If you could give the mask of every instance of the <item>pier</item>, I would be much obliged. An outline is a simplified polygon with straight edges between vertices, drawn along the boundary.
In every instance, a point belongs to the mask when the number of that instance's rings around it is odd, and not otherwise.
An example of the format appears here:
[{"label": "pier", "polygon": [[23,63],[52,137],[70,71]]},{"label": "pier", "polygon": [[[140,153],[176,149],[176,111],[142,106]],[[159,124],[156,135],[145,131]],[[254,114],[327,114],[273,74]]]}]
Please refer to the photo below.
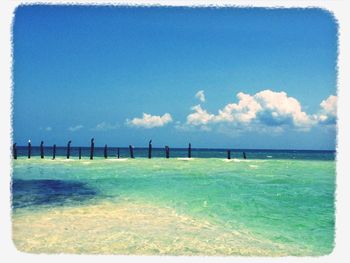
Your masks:
[{"label": "pier", "polygon": [[[159,158],[162,157],[168,159],[170,158],[170,147],[167,145],[165,145],[162,151],[162,148],[153,148],[152,139],[148,143],[148,147],[139,147],[135,149],[135,147],[131,145],[127,147],[112,147],[110,152],[116,150],[116,154],[111,154],[116,158],[120,158],[121,154],[127,154],[127,149],[129,152],[129,158],[133,159],[137,156],[144,157],[150,159],[155,156]],[[185,156],[176,154],[178,151],[182,151],[182,154],[186,155],[187,150],[187,158],[189,159],[193,157],[192,152],[202,151],[198,148],[192,149],[192,144],[188,143],[188,148],[175,148],[173,158],[182,158]],[[14,160],[18,159],[18,156],[23,156],[23,147],[25,151],[25,147],[21,146],[17,146],[17,143],[13,143],[12,148],[12,156]],[[60,156],[62,156],[62,150],[66,150],[66,158],[69,159],[72,157],[72,149],[71,145],[72,141],[70,139],[65,147],[58,147],[58,151]],[[97,147],[97,156],[101,157],[108,158],[108,146],[106,143],[103,147]],[[91,138],[90,143],[90,154],[89,156],[90,160],[93,160],[95,156],[95,143],[94,138]],[[38,149],[39,147],[39,154],[41,159],[44,159],[45,152],[44,141],[41,141],[39,145],[35,148]],[[74,147],[73,154],[80,160],[84,157],[82,153],[82,147]],[[31,141],[29,139],[27,149],[27,156],[29,160],[33,155],[33,149]],[[232,157],[232,149],[216,149],[220,152],[226,152],[226,159],[230,160]],[[52,149],[52,160],[55,160],[57,155],[57,149],[56,144],[53,144]],[[247,159],[247,155],[245,151],[241,151],[241,159]],[[47,147],[47,151],[51,152],[51,147]],[[38,151],[36,150],[34,155],[38,155]],[[223,153],[221,158],[225,158],[225,154]],[[197,153],[195,157],[201,158]],[[236,149],[235,153],[240,154]],[[215,158],[220,158],[216,154]],[[21,149],[18,151],[18,147]],[[207,150],[205,147],[203,150]],[[154,149],[155,153],[152,153]],[[135,156],[135,150],[137,154]]]}]

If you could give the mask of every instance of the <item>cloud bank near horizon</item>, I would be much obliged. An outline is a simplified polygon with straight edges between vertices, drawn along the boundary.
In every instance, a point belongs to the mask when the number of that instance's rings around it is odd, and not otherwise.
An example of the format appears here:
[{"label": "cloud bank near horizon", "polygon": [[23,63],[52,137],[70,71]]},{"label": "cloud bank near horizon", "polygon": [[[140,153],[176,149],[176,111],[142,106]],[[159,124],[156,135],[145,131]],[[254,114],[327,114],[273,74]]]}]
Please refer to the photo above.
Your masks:
[{"label": "cloud bank near horizon", "polygon": [[209,112],[199,104],[192,107],[192,112],[188,115],[184,124],[178,124],[176,127],[183,130],[190,130],[196,128],[205,131],[210,131],[214,129],[225,133],[245,131],[274,132],[282,132],[287,128],[299,131],[308,131],[313,127],[317,125],[334,125],[336,122],[336,110],[337,96],[331,95],[320,103],[320,111],[315,114],[309,114],[304,111],[299,101],[296,98],[290,97],[285,91],[277,92],[267,89],[252,95],[240,92],[236,95],[238,102],[229,103],[222,108],[215,114]]},{"label": "cloud bank near horizon", "polygon": [[[235,135],[247,131],[280,133],[288,129],[290,129],[301,132],[307,132],[317,125],[325,125],[328,127],[334,127],[336,123],[336,116],[337,96],[331,95],[320,103],[320,110],[314,114],[309,114],[303,110],[301,103],[296,98],[289,96],[285,91],[275,91],[267,89],[252,95],[246,93],[240,92],[236,94],[237,102],[232,102],[227,104],[220,109],[215,114],[208,111],[199,104],[191,107],[192,112],[188,114],[184,123],[177,121],[175,123],[175,128],[184,131],[194,131],[198,130],[205,131],[215,131],[231,135]],[[161,127],[173,121],[172,117],[168,112],[161,116],[144,113],[142,118],[127,119],[126,124],[130,127],[140,127],[148,129]],[[205,102],[204,90],[200,90],[194,96],[202,102]]]}]

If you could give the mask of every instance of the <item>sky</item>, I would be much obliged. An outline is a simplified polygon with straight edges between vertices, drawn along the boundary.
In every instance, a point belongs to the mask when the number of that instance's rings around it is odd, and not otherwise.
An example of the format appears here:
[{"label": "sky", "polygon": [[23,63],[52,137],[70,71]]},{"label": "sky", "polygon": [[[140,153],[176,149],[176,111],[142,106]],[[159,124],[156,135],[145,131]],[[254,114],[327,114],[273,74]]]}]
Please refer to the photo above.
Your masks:
[{"label": "sky", "polygon": [[330,13],[320,9],[205,8],[47,6],[34,5],[17,7],[13,25],[13,138],[17,145],[26,145],[29,138],[34,146],[43,140],[46,145],[66,145],[67,141],[72,140],[72,146],[88,146],[93,136],[96,146],[146,146],[151,138],[155,147],[186,147],[189,141],[196,148],[283,149],[305,149],[334,150],[336,145],[337,64],[337,25]]}]

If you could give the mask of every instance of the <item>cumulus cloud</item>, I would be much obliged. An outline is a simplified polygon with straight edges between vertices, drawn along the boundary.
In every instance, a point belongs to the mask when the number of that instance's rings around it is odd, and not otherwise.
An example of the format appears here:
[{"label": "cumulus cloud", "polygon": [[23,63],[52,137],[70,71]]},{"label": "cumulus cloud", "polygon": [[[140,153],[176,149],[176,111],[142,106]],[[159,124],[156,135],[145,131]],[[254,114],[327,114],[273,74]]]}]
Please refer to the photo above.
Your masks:
[{"label": "cumulus cloud", "polygon": [[324,100],[320,103],[321,109],[321,110],[317,117],[318,121],[322,124],[335,124],[336,120],[337,106],[337,97],[333,95],[331,95],[325,100]]},{"label": "cumulus cloud", "polygon": [[187,123],[193,125],[205,125],[213,121],[216,115],[210,114],[205,110],[204,111],[200,105],[196,105],[191,108],[192,112],[193,110],[194,112],[188,115],[187,118]]},{"label": "cumulus cloud", "polygon": [[118,124],[111,124],[104,121],[100,123],[96,125],[97,126],[93,128],[90,130],[98,131],[102,131],[113,130],[118,128]]},{"label": "cumulus cloud", "polygon": [[199,99],[201,102],[205,102],[206,99],[205,98],[204,90],[202,90],[198,91],[195,95],[195,98]]},{"label": "cumulus cloud", "polygon": [[166,113],[162,116],[158,116],[145,113],[144,112],[142,118],[134,118],[130,120],[128,118],[125,123],[129,126],[134,127],[140,127],[148,129],[157,127],[161,127],[172,121],[172,116],[168,113]]},{"label": "cumulus cloud", "polygon": [[288,95],[284,92],[274,92],[270,90],[265,90],[258,93],[254,96],[257,102],[261,105],[262,109],[258,113],[260,114],[260,119],[263,120],[261,116],[264,116],[266,124],[287,124],[291,123],[293,125],[297,127],[308,127],[313,124],[312,120],[302,109],[300,104],[298,100],[292,97],[288,97]]},{"label": "cumulus cloud", "polygon": [[74,132],[79,130],[83,128],[83,125],[79,125],[81,124],[78,125],[69,127],[68,130],[72,132]]},{"label": "cumulus cloud", "polygon": [[285,91],[277,92],[270,90],[264,90],[252,95],[240,92],[236,96],[238,101],[235,103],[230,103],[219,109],[217,114],[213,114],[204,109],[199,104],[191,108],[193,112],[188,115],[185,126],[192,127],[197,127],[203,130],[206,128],[216,127],[219,132],[221,130],[226,132],[234,127],[235,132],[251,130],[256,130],[264,132],[282,132],[284,127],[292,128],[301,131],[307,131],[313,126],[320,122],[330,122],[334,120],[336,115],[336,97],[332,96],[321,102],[321,112],[317,115],[308,115],[302,108],[300,102],[296,99],[289,96]]}]

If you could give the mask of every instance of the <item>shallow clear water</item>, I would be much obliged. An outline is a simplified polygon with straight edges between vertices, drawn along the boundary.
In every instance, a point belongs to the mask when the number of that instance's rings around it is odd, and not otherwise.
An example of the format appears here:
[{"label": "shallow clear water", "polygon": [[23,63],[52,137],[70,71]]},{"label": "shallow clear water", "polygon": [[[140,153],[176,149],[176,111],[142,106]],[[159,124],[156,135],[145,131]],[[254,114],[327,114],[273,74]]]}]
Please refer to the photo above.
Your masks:
[{"label": "shallow clear water", "polygon": [[86,158],[79,160],[75,157],[70,160],[59,157],[55,160],[34,157],[29,160],[23,156],[13,162],[13,230],[14,242],[20,250],[31,252],[45,252],[145,254],[272,255],[322,255],[330,253],[333,249],[335,220],[334,216],[335,164],[333,153],[325,153],[320,157],[310,156],[304,160],[292,158],[296,153],[289,153],[289,158],[275,158],[273,151],[264,155],[273,156],[262,159],[254,159],[192,158],[191,160],[174,158],[105,159],[98,157],[91,161]]}]

